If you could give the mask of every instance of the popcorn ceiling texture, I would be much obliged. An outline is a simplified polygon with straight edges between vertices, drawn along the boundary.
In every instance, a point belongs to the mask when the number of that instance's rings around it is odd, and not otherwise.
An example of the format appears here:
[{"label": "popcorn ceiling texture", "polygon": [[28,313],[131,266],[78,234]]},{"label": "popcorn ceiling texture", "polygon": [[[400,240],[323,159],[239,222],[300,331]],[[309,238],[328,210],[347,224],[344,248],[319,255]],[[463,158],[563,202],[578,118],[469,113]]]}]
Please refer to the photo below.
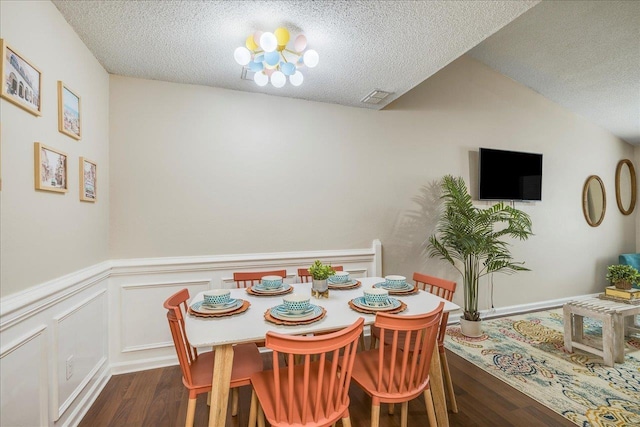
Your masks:
[{"label": "popcorn ceiling texture", "polygon": [[[54,4],[109,73],[140,78],[209,86],[374,109],[379,109],[411,89],[538,3],[538,0],[508,1],[153,1],[77,1],[53,0]],[[232,57],[235,48],[244,44],[246,37],[256,31],[272,31],[281,26],[287,27],[294,38],[300,32],[307,36],[309,47],[318,51],[321,61],[315,69],[303,69],[304,83],[299,88],[287,84],[284,88],[259,87],[252,81],[240,80],[241,68]],[[385,102],[375,105],[364,104],[359,101],[376,88],[393,93]]]}]

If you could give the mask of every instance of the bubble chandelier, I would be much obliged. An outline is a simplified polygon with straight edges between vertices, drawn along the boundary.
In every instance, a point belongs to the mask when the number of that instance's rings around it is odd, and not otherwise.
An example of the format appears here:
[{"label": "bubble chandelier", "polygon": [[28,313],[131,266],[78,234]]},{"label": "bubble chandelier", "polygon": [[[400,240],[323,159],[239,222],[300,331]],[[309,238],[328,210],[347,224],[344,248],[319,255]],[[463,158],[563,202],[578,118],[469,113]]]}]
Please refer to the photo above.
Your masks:
[{"label": "bubble chandelier", "polygon": [[264,86],[270,81],[274,87],[281,88],[286,84],[287,76],[292,86],[300,86],[305,78],[298,68],[305,66],[311,68],[315,67],[319,61],[319,55],[314,49],[307,49],[307,39],[303,34],[298,35],[292,43],[288,45],[290,38],[289,31],[285,28],[281,27],[276,29],[273,33],[258,31],[248,36],[245,42],[245,47],[239,47],[235,49],[234,56],[236,62],[254,72],[254,80],[257,85]]}]

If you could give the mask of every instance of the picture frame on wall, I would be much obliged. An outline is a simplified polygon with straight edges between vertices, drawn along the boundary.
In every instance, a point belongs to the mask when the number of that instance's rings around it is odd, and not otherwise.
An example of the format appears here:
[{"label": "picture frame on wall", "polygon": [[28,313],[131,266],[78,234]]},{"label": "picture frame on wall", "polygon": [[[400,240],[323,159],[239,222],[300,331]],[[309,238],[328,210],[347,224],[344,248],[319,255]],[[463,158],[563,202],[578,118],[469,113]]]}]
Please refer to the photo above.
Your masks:
[{"label": "picture frame on wall", "polygon": [[66,85],[62,81],[58,81],[58,124],[60,132],[77,140],[81,140],[81,101],[79,96]]},{"label": "picture frame on wall", "polygon": [[80,200],[86,202],[96,202],[97,198],[97,163],[80,156],[79,164]]},{"label": "picture frame on wall", "polygon": [[42,72],[23,56],[14,49],[6,44],[5,40],[0,38],[0,49],[2,56],[0,63],[0,72],[3,80],[0,92],[0,96],[17,106],[36,116],[41,116],[42,94]]},{"label": "picture frame on wall", "polygon": [[38,190],[65,193],[68,191],[68,158],[67,154],[38,142],[34,142],[34,151],[35,189]]}]

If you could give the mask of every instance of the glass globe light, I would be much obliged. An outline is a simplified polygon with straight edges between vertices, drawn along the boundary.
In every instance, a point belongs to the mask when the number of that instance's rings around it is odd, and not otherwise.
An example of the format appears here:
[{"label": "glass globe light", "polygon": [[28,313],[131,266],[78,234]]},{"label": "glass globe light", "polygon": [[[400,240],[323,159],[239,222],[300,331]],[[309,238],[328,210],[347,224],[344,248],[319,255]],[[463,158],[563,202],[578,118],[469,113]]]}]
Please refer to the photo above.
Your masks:
[{"label": "glass globe light", "polygon": [[273,33],[269,32],[264,32],[260,37],[260,45],[265,52],[273,52],[277,47],[277,39],[275,35]]},{"label": "glass globe light", "polygon": [[251,60],[251,53],[247,48],[243,47],[239,47],[235,49],[234,53],[234,57],[238,64],[243,65],[243,66],[248,64]]},{"label": "glass globe light", "polygon": [[319,56],[317,52],[313,49],[309,49],[304,53],[303,58],[304,63],[307,67],[312,68],[313,68],[318,65],[319,60]]},{"label": "glass globe light", "polygon": [[280,88],[284,86],[286,82],[286,78],[284,74],[283,73],[279,71],[275,71],[271,76],[271,83],[274,87],[279,88]]},{"label": "glass globe light", "polygon": [[269,79],[267,75],[262,72],[256,72],[254,76],[254,80],[257,85],[263,87],[261,86],[265,86],[268,83]]},{"label": "glass globe light", "polygon": [[303,79],[303,75],[300,71],[296,71],[294,74],[289,77],[289,79],[290,83],[294,86],[299,86],[303,83],[304,77]]}]

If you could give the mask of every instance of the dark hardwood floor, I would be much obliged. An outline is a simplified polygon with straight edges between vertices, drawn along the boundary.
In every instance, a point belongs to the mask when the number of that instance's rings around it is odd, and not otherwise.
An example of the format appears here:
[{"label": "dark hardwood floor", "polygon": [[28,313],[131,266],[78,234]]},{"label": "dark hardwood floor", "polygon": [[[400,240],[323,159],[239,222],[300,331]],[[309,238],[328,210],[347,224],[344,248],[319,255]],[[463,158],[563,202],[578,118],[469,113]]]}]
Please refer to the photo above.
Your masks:
[{"label": "dark hardwood floor", "polygon": [[[176,366],[113,376],[81,422],[79,427],[122,426],[183,426],[185,421],[188,395],[182,383],[180,368]],[[450,426],[455,427],[471,427],[478,426],[497,427],[520,426],[525,427],[576,426],[557,414],[451,352],[447,353],[459,410],[457,414],[449,413]],[[350,391],[351,402],[350,413],[353,427],[370,426],[370,398],[353,384]],[[231,418],[229,410],[227,426],[247,426],[251,392],[249,386],[240,389],[239,415]],[[429,426],[423,398],[409,402],[408,426]],[[195,419],[195,426],[207,426],[208,408],[205,394],[198,396]],[[386,405],[382,405],[380,421],[380,427],[400,427],[400,407],[396,406],[395,415],[388,415]],[[264,354],[265,367],[271,367],[270,354]]]}]

